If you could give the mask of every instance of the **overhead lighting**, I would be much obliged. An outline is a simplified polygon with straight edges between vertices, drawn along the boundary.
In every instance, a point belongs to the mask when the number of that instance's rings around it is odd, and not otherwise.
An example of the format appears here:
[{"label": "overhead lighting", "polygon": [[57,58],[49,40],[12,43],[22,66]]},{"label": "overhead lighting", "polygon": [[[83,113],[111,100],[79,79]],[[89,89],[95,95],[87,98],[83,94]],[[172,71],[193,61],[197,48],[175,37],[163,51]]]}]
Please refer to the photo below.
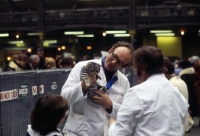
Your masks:
[{"label": "overhead lighting", "polygon": [[66,35],[73,35],[84,34],[84,32],[82,31],[67,31],[63,33]]},{"label": "overhead lighting", "polygon": [[57,43],[57,40],[46,40],[42,42],[45,43],[49,43],[50,44]]},{"label": "overhead lighting", "polygon": [[171,33],[173,31],[171,30],[150,30],[150,33]]},{"label": "overhead lighting", "polygon": [[181,35],[184,35],[186,33],[183,31],[181,31]]},{"label": "overhead lighting", "polygon": [[91,50],[92,48],[92,46],[87,46],[87,48],[86,46],[87,50]]},{"label": "overhead lighting", "polygon": [[130,37],[130,34],[114,34],[114,37]]},{"label": "overhead lighting", "polygon": [[106,31],[106,34],[122,34],[126,33],[126,30],[115,30],[117,31],[111,30],[113,31]]},{"label": "overhead lighting", "polygon": [[172,33],[159,33],[155,34],[155,36],[174,36],[176,34]]},{"label": "overhead lighting", "polygon": [[19,35],[16,35],[17,40],[19,37]]},{"label": "overhead lighting", "polygon": [[200,33],[200,30],[197,31]]},{"label": "overhead lighting", "polygon": [[82,35],[77,35],[77,37],[94,37],[94,35],[92,34],[86,34]]},{"label": "overhead lighting", "polygon": [[22,39],[21,41],[10,41],[7,43],[14,44],[23,43]]},{"label": "overhead lighting", "polygon": [[0,37],[8,37],[10,35],[7,33],[2,33],[1,35],[0,33]]},{"label": "overhead lighting", "polygon": [[106,36],[106,33],[104,32],[101,34],[104,36]]},{"label": "overhead lighting", "polygon": [[27,33],[28,36],[39,36],[39,34],[37,33]]}]

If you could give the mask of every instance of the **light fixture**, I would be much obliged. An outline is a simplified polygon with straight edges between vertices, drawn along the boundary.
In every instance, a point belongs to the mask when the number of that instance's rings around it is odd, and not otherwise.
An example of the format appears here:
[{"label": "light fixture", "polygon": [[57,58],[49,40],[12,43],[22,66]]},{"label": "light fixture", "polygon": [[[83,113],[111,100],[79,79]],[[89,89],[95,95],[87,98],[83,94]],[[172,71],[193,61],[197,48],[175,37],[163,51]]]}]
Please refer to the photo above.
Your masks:
[{"label": "light fixture", "polygon": [[22,39],[21,41],[10,41],[7,43],[14,44],[23,43]]},{"label": "light fixture", "polygon": [[16,35],[17,40],[19,37],[19,35]]},{"label": "light fixture", "polygon": [[28,36],[39,36],[39,34],[37,33],[27,33]]},{"label": "light fixture", "polygon": [[130,37],[130,34],[114,34],[114,37]]},{"label": "light fixture", "polygon": [[173,31],[171,30],[150,30],[150,33],[171,33]]},{"label": "light fixture", "polygon": [[84,34],[84,32],[82,31],[67,31],[63,33],[66,35],[73,35]]},{"label": "light fixture", "polygon": [[184,35],[186,33],[183,31],[181,31],[181,35]]},{"label": "light fixture", "polygon": [[31,52],[32,51],[29,47],[27,50],[27,52]]},{"label": "light fixture", "polygon": [[172,33],[159,33],[155,34],[155,36],[174,36],[176,34]]},{"label": "light fixture", "polygon": [[10,61],[11,59],[11,57],[7,57],[7,60]]},{"label": "light fixture", "polygon": [[0,33],[0,37],[8,37],[10,35],[7,33],[2,33],[1,35]]},{"label": "light fixture", "polygon": [[200,33],[200,30],[197,31]]},{"label": "light fixture", "polygon": [[87,46],[87,48],[86,46],[87,50],[91,50],[92,48],[92,46]]},{"label": "light fixture", "polygon": [[50,44],[57,43],[57,40],[46,40],[42,42],[45,43],[49,43]]},{"label": "light fixture", "polygon": [[111,31],[106,31],[106,34],[122,34],[126,33],[126,30],[115,30],[117,31],[113,30],[109,30]]},{"label": "light fixture", "polygon": [[59,46],[58,51],[61,51],[61,48]]},{"label": "light fixture", "polygon": [[67,48],[65,46],[61,46],[61,49],[64,50]]},{"label": "light fixture", "polygon": [[101,34],[104,36],[106,36],[106,33],[104,32]]},{"label": "light fixture", "polygon": [[77,37],[94,37],[94,35],[92,34],[86,34],[82,35],[77,35]]}]

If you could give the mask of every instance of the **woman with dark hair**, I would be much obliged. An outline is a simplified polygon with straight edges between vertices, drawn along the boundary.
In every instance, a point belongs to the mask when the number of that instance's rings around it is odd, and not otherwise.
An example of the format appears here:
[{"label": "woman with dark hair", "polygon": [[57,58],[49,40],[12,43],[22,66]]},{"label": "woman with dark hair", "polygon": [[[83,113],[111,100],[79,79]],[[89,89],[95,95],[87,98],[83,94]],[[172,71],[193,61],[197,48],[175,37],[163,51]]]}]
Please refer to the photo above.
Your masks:
[{"label": "woman with dark hair", "polygon": [[51,94],[44,97],[41,97],[37,102],[31,114],[31,127],[28,128],[27,132],[27,136],[62,136],[62,135],[59,129],[57,129],[57,126],[63,121],[68,109],[68,103],[66,99],[61,96],[57,94]]}]

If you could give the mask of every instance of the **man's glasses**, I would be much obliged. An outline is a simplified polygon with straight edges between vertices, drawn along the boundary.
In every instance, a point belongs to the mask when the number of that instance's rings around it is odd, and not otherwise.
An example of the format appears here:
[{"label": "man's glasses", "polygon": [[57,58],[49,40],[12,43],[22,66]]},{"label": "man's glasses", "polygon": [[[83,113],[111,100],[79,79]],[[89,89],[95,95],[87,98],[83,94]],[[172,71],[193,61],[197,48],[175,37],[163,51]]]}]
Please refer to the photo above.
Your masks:
[{"label": "man's glasses", "polygon": [[117,63],[120,68],[127,66],[125,65],[124,64],[124,63],[118,59],[118,55],[113,52],[111,53],[113,57],[117,60]]}]

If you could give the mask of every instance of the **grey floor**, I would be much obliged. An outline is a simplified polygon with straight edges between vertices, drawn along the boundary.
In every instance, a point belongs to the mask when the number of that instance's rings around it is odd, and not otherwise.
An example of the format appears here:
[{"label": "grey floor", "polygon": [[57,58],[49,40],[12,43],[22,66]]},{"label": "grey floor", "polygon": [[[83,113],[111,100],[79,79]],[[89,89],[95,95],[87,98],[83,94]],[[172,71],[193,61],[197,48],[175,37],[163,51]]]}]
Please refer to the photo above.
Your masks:
[{"label": "grey floor", "polygon": [[195,117],[194,120],[194,125],[191,129],[190,133],[187,133],[183,136],[200,136],[200,126],[198,126],[198,125],[200,118],[200,117]]}]

